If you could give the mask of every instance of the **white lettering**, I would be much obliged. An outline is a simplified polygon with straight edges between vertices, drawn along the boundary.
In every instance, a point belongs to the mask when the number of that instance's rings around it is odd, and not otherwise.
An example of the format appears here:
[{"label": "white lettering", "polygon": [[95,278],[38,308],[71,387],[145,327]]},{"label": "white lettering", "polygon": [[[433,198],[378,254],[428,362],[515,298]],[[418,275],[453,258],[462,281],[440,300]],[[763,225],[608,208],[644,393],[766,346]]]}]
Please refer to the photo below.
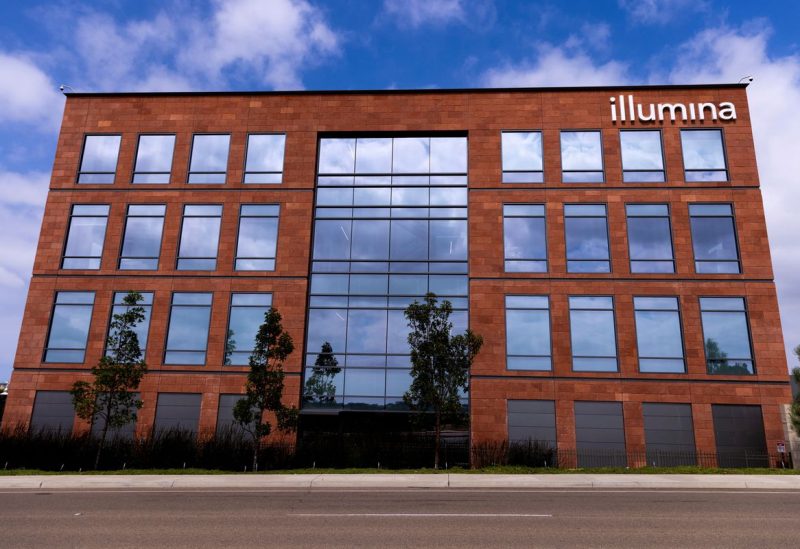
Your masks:
[{"label": "white lettering", "polygon": [[712,103],[702,103],[699,105],[700,113],[699,119],[704,121],[704,113],[707,108],[711,114],[711,120],[717,120],[717,111],[716,106]]},{"label": "white lettering", "polygon": [[682,120],[686,121],[687,119],[686,107],[683,104],[678,103],[674,104],[658,104],[659,116],[659,120],[663,122],[665,111],[669,111],[670,120],[674,122],[676,114],[677,109],[681,111]]},{"label": "white lettering", "polygon": [[636,102],[632,94],[609,98],[611,109],[611,116],[612,122],[654,122],[657,115],[658,121],[662,122],[666,119],[674,122],[679,115],[682,121],[706,120],[706,113],[712,121],[720,120],[736,120],[737,116],[735,106],[732,102],[720,102],[718,106],[711,102],[693,103],[672,103],[644,104]]},{"label": "white lettering", "polygon": [[720,105],[719,115],[722,120],[736,120],[736,112],[734,104],[730,102],[721,102]]}]

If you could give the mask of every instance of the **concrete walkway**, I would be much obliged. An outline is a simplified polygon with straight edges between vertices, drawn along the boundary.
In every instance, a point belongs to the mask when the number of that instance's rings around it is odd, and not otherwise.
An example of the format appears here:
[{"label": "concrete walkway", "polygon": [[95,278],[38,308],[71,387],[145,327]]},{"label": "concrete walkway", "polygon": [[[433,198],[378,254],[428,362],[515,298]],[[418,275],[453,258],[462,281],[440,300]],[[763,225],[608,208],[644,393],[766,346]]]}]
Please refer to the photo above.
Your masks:
[{"label": "concrete walkway", "polygon": [[360,489],[448,488],[497,489],[654,489],[677,490],[705,489],[800,490],[800,475],[768,475],[588,474],[503,475],[499,474],[443,474],[343,474],[179,475],[54,475],[0,476],[0,490],[35,490],[147,489],[312,489],[341,488]]}]

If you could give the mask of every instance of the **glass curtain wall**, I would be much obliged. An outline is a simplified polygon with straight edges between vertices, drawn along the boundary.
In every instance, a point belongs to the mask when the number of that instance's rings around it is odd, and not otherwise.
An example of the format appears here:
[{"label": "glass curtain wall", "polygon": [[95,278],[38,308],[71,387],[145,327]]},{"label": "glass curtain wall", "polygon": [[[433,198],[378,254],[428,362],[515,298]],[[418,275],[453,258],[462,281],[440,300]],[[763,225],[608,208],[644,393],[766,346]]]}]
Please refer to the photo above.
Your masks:
[{"label": "glass curtain wall", "polygon": [[454,330],[460,332],[467,328],[468,289],[467,266],[467,137],[433,136],[405,137],[334,137],[321,139],[317,183],[313,255],[303,397],[305,408],[403,410],[402,396],[410,385],[410,361],[404,308],[430,291],[452,303]]}]

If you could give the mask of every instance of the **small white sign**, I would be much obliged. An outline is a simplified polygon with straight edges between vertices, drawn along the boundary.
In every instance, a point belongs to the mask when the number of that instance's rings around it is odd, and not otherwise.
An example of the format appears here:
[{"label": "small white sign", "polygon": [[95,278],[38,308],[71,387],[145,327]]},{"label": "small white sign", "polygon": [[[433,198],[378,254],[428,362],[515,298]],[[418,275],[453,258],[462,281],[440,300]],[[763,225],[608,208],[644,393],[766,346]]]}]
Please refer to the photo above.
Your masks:
[{"label": "small white sign", "polygon": [[777,449],[778,453],[785,453],[785,443],[782,441],[778,441],[777,444]]}]

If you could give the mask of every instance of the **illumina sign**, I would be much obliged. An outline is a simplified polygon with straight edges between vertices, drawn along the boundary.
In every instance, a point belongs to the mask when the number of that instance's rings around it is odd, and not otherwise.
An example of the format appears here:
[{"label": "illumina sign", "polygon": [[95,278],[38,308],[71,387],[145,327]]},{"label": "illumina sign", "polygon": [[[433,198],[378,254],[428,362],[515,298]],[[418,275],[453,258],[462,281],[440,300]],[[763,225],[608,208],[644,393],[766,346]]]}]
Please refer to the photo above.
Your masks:
[{"label": "illumina sign", "polygon": [[734,104],[730,102],[721,102],[717,104],[708,102],[698,103],[657,103],[643,104],[635,100],[633,94],[610,97],[611,118],[613,122],[645,122],[664,121],[666,117],[671,121],[675,121],[678,115],[682,121],[710,120],[736,120],[736,112]]}]

